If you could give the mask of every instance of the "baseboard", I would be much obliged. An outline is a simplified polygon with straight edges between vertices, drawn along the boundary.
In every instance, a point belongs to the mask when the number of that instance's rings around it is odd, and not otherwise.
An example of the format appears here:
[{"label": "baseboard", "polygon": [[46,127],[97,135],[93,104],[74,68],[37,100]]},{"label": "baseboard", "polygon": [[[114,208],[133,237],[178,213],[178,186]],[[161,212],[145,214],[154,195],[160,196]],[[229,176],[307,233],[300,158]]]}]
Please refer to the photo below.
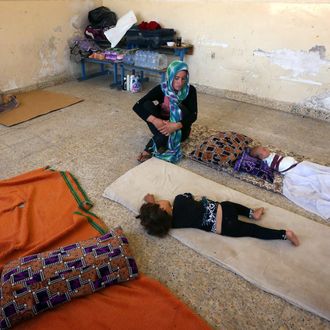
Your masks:
[{"label": "baseboard", "polygon": [[[330,111],[323,108],[313,107],[309,107],[303,104],[299,104],[274,100],[272,99],[262,98],[257,96],[234,91],[219,89],[194,83],[194,85],[198,92],[221,97],[237,101],[265,107],[276,110],[278,110],[294,114],[304,117],[308,117],[324,121],[330,122]],[[52,77],[47,80],[43,81],[27,86],[5,92],[5,94],[13,94],[37,89],[41,89],[53,86],[77,79],[74,75],[69,75],[60,75]],[[159,76],[148,75],[151,81],[159,82]]]},{"label": "baseboard", "polygon": [[6,91],[5,90],[5,94],[14,94],[31,91],[31,90],[42,89],[53,86],[61,84],[70,81],[77,79],[72,75],[68,76],[70,75],[64,74],[66,75],[59,75],[51,77],[47,77],[48,79],[46,80],[37,82],[37,83],[18,88]]},{"label": "baseboard", "polygon": [[263,98],[257,96],[234,91],[219,89],[214,88],[197,84],[194,84],[198,91],[198,92],[221,97],[226,98],[232,100],[238,101],[282,111],[302,116],[320,120],[330,122],[330,111],[326,109],[322,108],[314,107],[309,107],[305,105],[301,104],[286,102]]}]

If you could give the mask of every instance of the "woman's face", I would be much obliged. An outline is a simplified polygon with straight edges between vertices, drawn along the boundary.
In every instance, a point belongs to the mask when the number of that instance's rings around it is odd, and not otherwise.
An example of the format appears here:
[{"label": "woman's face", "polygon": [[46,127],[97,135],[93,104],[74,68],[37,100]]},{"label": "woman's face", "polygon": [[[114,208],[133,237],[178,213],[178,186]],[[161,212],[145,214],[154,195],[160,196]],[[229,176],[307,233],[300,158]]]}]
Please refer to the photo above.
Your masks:
[{"label": "woman's face", "polygon": [[179,71],[174,77],[172,85],[173,89],[177,92],[181,90],[185,84],[187,80],[187,71]]}]

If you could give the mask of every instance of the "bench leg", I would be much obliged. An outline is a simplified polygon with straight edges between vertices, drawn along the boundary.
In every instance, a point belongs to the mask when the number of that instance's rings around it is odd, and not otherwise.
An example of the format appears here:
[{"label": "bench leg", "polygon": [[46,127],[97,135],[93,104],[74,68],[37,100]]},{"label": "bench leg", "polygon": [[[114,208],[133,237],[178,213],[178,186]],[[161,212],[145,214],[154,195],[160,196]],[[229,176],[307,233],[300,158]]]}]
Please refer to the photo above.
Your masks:
[{"label": "bench leg", "polygon": [[81,68],[82,76],[81,80],[85,80],[86,79],[86,75],[85,62],[84,60],[81,60]]},{"label": "bench leg", "polygon": [[117,76],[118,72],[118,67],[117,63],[114,63],[113,66],[113,76],[114,84],[118,85],[118,80]]}]

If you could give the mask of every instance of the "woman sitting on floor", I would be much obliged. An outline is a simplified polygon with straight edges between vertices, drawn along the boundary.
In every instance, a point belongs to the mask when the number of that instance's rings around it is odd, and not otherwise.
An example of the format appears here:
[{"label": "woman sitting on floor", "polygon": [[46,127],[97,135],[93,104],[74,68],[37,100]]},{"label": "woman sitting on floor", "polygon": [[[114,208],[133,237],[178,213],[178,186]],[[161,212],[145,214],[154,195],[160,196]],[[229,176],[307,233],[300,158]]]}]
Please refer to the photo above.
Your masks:
[{"label": "woman sitting on floor", "polygon": [[154,156],[161,159],[174,163],[180,160],[182,156],[180,143],[189,137],[192,123],[196,121],[197,117],[197,95],[195,87],[189,84],[189,76],[187,64],[181,61],[175,60],[168,66],[166,74],[166,81],[151,90],[133,106],[133,110],[146,122],[153,135],[152,139],[147,144],[143,152],[138,157],[138,161],[142,162]]}]

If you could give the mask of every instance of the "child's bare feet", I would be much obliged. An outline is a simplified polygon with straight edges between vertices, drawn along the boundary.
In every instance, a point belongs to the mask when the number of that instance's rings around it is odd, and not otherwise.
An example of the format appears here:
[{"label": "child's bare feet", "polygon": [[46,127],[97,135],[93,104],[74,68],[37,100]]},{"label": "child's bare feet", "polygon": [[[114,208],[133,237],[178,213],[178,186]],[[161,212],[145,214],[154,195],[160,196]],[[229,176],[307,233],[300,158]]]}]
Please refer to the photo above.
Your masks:
[{"label": "child's bare feet", "polygon": [[264,208],[262,207],[260,208],[254,209],[252,215],[253,219],[258,220],[260,220],[264,212]]},{"label": "child's bare feet", "polygon": [[298,246],[299,246],[300,243],[298,238],[292,230],[286,230],[286,236],[288,240],[290,240],[293,245]]}]

